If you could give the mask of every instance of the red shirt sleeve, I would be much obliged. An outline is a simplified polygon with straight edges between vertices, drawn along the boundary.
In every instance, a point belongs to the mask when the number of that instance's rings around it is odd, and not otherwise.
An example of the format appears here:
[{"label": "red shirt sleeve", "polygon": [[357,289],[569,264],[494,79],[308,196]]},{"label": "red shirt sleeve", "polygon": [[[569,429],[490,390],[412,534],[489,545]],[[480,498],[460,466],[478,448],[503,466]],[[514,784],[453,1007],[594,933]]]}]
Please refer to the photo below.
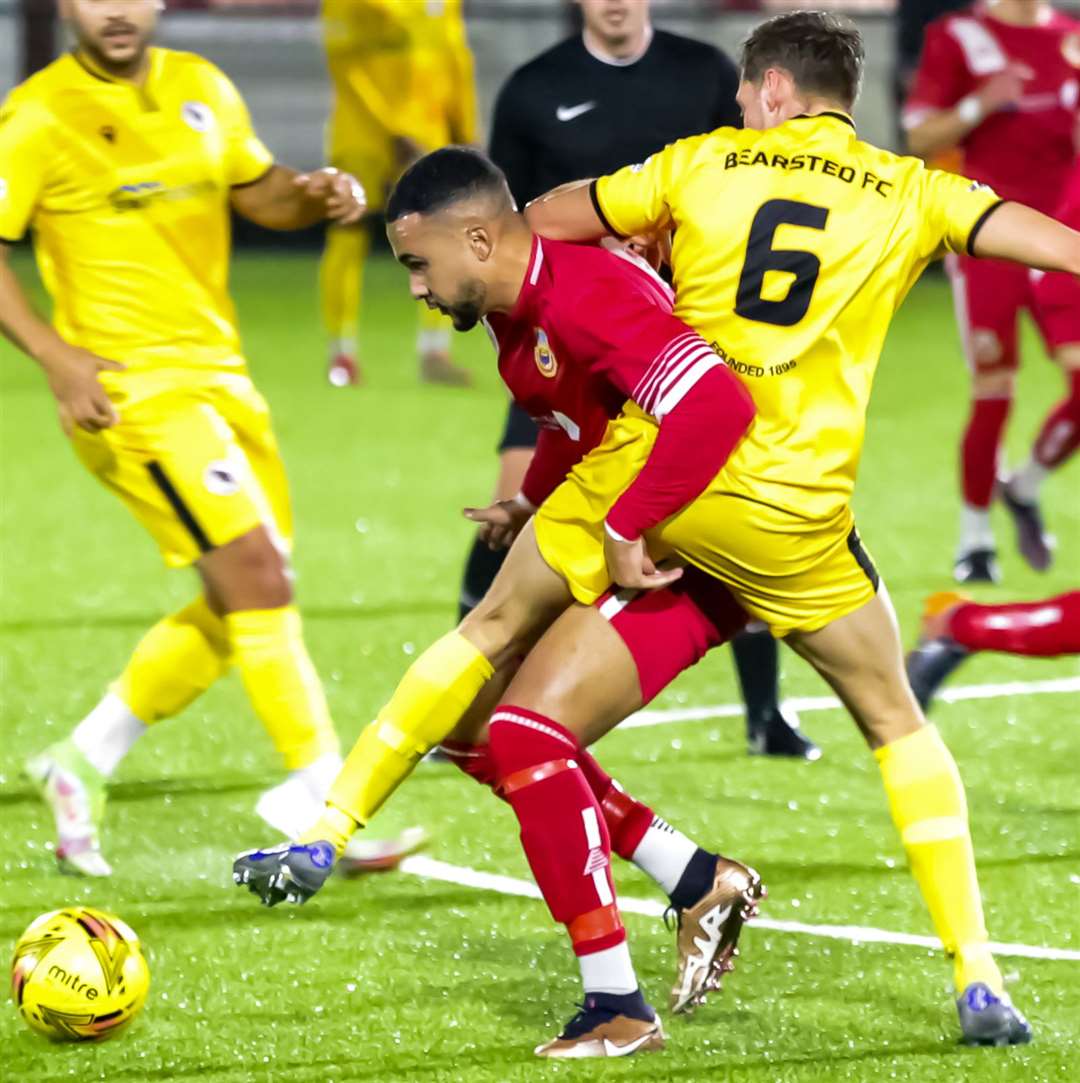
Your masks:
[{"label": "red shirt sleeve", "polygon": [[723,364],[703,338],[642,291],[628,286],[626,279],[598,280],[575,296],[572,305],[565,303],[552,321],[564,346],[563,352],[604,380],[656,419],[662,420],[705,372]]},{"label": "red shirt sleeve", "polygon": [[633,540],[697,498],[721,469],[750,426],[755,414],[752,400],[742,383],[722,364],[706,372],[665,418],[648,459],[636,478],[611,508],[606,519],[607,526],[622,540]]},{"label": "red shirt sleeve", "polygon": [[624,539],[634,539],[696,498],[716,475],[747,430],[755,413],[750,395],[698,333],[623,282],[613,288],[601,279],[578,296],[571,312],[561,313],[557,322],[569,356],[609,382],[660,423],[660,432],[646,465],[608,513],[608,526]]},{"label": "red shirt sleeve", "polygon": [[566,478],[571,470],[582,459],[583,449],[581,444],[573,440],[562,430],[544,428],[539,431],[536,447],[521,486],[521,494],[535,508],[539,508],[544,501]]},{"label": "red shirt sleeve", "polygon": [[944,21],[929,25],[927,29],[922,55],[903,112],[903,126],[910,129],[920,123],[929,113],[951,108],[975,88],[976,82],[969,73],[960,44],[948,32]]}]

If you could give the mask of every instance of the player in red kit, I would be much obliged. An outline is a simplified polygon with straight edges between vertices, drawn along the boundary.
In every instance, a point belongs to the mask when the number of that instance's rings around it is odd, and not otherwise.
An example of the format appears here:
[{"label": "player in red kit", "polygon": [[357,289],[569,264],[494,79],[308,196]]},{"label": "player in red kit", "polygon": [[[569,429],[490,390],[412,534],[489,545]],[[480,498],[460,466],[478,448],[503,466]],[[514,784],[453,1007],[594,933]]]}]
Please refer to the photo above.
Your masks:
[{"label": "player in red kit", "polygon": [[[1072,456],[1080,443],[1080,318],[1080,282],[1065,274],[1031,272],[1034,297],[1054,340],[1059,342],[1054,355],[1066,379],[1066,396],[1054,406],[1043,422],[1027,461],[1011,476],[1001,490],[1003,503],[1013,516],[1017,530],[1019,546],[1029,563],[1038,568],[1049,565],[1051,553],[1041,526],[1038,504],[1040,485],[1050,472],[1059,468]],[[1080,229],[1080,160],[1078,156],[1063,202],[1055,216],[1074,229]]]},{"label": "player in red kit", "polygon": [[[553,527],[542,535],[529,516],[603,438],[632,433],[647,414],[658,435],[616,507],[627,530],[663,519],[704,491],[753,422],[754,408],[749,394],[702,337],[671,314],[672,291],[641,259],[596,247],[541,241],[514,210],[503,175],[470,149],[449,147],[427,156],[405,173],[388,203],[389,235],[397,258],[409,270],[412,295],[450,316],[457,330],[468,330],[483,318],[497,346],[500,376],[541,429],[520,498],[474,513],[492,531],[519,535],[490,590],[457,629],[423,652],[353,749],[319,824],[299,846],[253,851],[238,858],[234,874],[267,902],[302,901],[317,890],[350,833],[369,819],[436,741],[464,771],[506,798],[520,818],[525,852],[553,916],[567,927],[580,965],[587,1009],[556,1039],[537,1050],[542,1056],[620,1056],[662,1046],[660,1025],[639,991],[608,868],[611,851],[632,860],[669,894],[679,928],[679,962],[670,1005],[675,1012],[692,1010],[727,969],[742,924],[764,892],[758,876],[746,866],[700,848],[614,784],[586,750],[557,725],[503,714],[500,725],[521,730],[526,745],[553,741],[564,751],[541,771],[486,741],[487,717],[529,646],[575,601],[598,601],[610,580],[591,591],[577,571],[590,562],[577,532]],[[625,689],[623,716],[745,625],[747,616],[724,585],[694,569],[656,567],[644,567],[634,599],[615,599],[608,620],[638,661],[637,682]],[[554,853],[531,824],[537,815],[560,829],[561,847]],[[572,859],[581,876],[564,876],[563,859]]]},{"label": "player in red kit", "polygon": [[[1059,205],[1075,157],[1080,95],[1080,23],[1040,0],[997,0],[945,16],[928,26],[923,54],[903,118],[912,152],[925,157],[958,145],[962,151],[964,174],[992,187],[1003,199],[1019,201],[1051,215]],[[989,511],[995,489],[998,454],[1012,398],[1018,360],[1017,326],[1020,310],[1028,309],[1050,353],[1064,360],[1063,348],[1080,340],[1080,307],[1048,313],[1025,267],[959,255],[948,258],[958,320],[972,379],[973,403],[962,446],[963,510],[954,577],[960,582],[996,581],[999,577]],[[1005,487],[1003,498],[1021,530],[1023,556],[1038,570],[1048,567],[1051,555],[1030,486]],[[1077,401],[1073,366],[1070,410],[1075,414]]]},{"label": "player in red kit", "polygon": [[926,600],[920,641],[907,658],[907,672],[912,689],[925,711],[944,680],[973,653],[987,651],[1033,657],[1055,657],[1080,654],[1080,590],[1039,601],[989,605],[976,603],[960,594],[950,592],[935,594]]}]

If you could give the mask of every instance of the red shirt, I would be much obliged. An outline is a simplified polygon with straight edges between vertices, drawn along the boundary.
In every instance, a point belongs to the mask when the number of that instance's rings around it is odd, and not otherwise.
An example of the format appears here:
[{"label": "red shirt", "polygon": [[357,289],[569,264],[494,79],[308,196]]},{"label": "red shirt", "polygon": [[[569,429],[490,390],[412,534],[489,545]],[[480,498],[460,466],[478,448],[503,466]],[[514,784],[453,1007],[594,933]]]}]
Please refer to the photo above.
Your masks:
[{"label": "red shirt", "polygon": [[1058,219],[1075,230],[1080,230],[1080,155],[1075,160],[1074,165],[1064,190],[1061,201],[1054,215]]},{"label": "red shirt", "polygon": [[[750,424],[754,412],[747,392],[703,339],[672,314],[673,292],[645,263],[623,252],[534,238],[528,271],[514,309],[508,314],[491,313],[486,321],[498,351],[499,372],[514,398],[541,427],[536,452],[522,488],[524,496],[537,507],[602,438],[607,425],[629,399],[660,422],[661,431],[648,465],[619,501],[624,509],[618,520],[631,538],[680,508],[704,489]],[[660,465],[662,477],[647,468]]]},{"label": "red shirt", "polygon": [[904,127],[911,128],[930,112],[951,108],[1012,62],[1023,64],[1033,71],[1017,107],[991,113],[962,141],[965,174],[994,188],[1002,198],[1020,201],[1049,214],[1056,207],[1075,155],[1074,134],[1080,99],[1080,22],[1056,10],[1039,26],[1015,26],[995,19],[980,4],[937,19],[927,27],[921,60],[904,113]]}]

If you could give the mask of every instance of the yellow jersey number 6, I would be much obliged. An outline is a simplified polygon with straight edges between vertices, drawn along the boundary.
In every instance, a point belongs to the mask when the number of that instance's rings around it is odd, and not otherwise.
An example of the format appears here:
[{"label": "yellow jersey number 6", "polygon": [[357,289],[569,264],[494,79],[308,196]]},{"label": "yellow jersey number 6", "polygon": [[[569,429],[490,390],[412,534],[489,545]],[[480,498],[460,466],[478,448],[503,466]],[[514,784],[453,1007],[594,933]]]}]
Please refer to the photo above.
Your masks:
[{"label": "yellow jersey number 6", "polygon": [[[825,228],[829,212],[827,208],[792,200],[776,199],[764,202],[754,217],[749,232],[746,257],[738,285],[735,313],[747,319],[780,326],[793,326],[806,315],[821,266],[818,256],[806,251],[774,248],[773,242],[777,228],[785,224],[821,230]],[[795,276],[782,300],[765,299],[761,293],[766,272],[785,272]]]}]

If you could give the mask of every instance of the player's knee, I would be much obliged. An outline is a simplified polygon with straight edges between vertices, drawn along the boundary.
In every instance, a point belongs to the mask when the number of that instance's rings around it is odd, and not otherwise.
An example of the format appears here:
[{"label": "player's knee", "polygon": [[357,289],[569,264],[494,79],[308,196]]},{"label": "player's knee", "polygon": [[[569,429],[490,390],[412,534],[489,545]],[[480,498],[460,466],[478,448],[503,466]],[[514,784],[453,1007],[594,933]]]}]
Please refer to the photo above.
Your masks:
[{"label": "player's knee", "polygon": [[487,658],[496,670],[514,662],[528,651],[533,637],[532,624],[522,608],[497,601],[490,601],[486,595],[475,608],[463,618],[458,631]]},{"label": "player's knee", "polygon": [[995,331],[987,329],[973,329],[970,334],[970,351],[971,363],[976,375],[986,372],[1004,372],[1008,374],[1016,367],[1016,353],[1015,346],[1005,343]]},{"label": "player's knee", "polygon": [[977,369],[973,376],[973,395],[975,399],[990,398],[1010,398],[1014,392],[1015,376],[1013,370],[1001,368],[988,368],[986,369]]},{"label": "player's knee", "polygon": [[250,609],[271,609],[289,605],[293,600],[292,574],[286,556],[276,545],[265,527],[260,527],[215,550],[199,563],[208,588],[226,613]]}]

